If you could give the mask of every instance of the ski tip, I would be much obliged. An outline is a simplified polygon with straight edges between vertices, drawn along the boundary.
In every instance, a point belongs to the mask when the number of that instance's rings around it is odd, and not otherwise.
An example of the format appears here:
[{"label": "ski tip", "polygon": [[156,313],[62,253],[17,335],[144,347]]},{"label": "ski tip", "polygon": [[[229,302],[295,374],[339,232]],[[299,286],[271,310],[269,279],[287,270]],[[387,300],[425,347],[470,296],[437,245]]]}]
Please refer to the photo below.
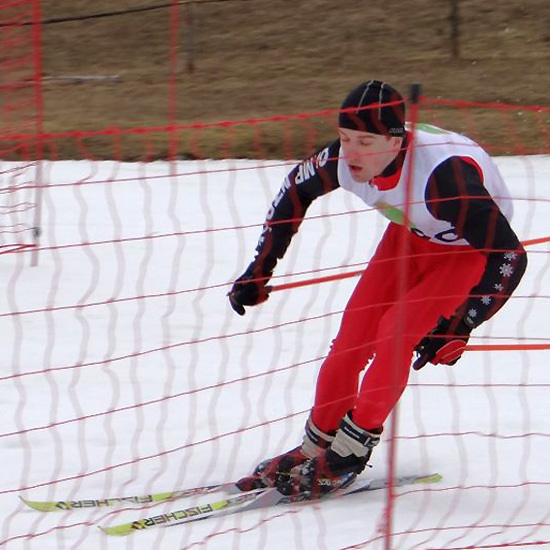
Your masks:
[{"label": "ski tip", "polygon": [[441,481],[443,479],[442,475],[438,473],[435,473],[430,475],[419,478],[413,483],[417,484],[421,484],[434,483]]},{"label": "ski tip", "polygon": [[131,523],[127,523],[129,524],[125,524],[115,525],[110,527],[106,527],[98,526],[99,528],[104,534],[112,536],[126,536],[133,532],[134,528],[133,528]]},{"label": "ski tip", "polygon": [[34,501],[26,499],[19,495],[19,498],[26,506],[35,510],[45,512],[49,512],[59,510],[55,505],[55,503],[49,502]]}]

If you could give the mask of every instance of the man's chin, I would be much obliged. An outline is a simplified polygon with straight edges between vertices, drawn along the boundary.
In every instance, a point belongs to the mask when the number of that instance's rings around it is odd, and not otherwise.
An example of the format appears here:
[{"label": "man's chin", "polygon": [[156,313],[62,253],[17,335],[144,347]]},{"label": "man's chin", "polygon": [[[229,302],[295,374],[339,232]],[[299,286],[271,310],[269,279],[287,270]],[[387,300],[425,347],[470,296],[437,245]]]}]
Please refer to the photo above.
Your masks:
[{"label": "man's chin", "polygon": [[350,171],[351,176],[353,180],[357,183],[368,183],[372,178],[369,177],[365,175],[361,172],[354,173],[353,171]]}]

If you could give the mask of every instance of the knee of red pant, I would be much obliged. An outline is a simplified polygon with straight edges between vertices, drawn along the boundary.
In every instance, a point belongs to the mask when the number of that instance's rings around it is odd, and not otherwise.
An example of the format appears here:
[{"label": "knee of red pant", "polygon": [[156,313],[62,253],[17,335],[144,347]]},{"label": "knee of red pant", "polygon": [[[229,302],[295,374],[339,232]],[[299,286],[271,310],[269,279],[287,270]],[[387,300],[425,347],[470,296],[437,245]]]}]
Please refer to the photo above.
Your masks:
[{"label": "knee of red pant", "polygon": [[332,342],[329,354],[329,357],[339,362],[345,363],[347,369],[359,372],[364,369],[366,365],[373,355],[373,349],[370,342],[353,342],[337,336]]},{"label": "knee of red pant", "polygon": [[394,372],[393,377],[392,384],[398,391],[402,391],[407,384],[413,353],[418,340],[414,335],[407,334],[398,327],[391,327],[381,321],[374,349],[375,358],[378,368],[388,372]]},{"label": "knee of red pant", "polygon": [[383,346],[388,346],[395,350],[401,349],[404,354],[412,354],[414,348],[420,339],[424,336],[427,331],[419,331],[417,323],[399,322],[396,312],[392,311],[382,317],[379,324],[374,344],[375,346],[375,353]]}]

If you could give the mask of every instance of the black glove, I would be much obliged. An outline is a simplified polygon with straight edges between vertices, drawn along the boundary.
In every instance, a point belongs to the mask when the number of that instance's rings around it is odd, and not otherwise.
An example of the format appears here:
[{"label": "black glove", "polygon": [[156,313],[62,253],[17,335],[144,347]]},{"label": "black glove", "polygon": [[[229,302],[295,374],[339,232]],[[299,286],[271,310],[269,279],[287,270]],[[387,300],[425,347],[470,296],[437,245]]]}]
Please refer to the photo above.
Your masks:
[{"label": "black glove", "polygon": [[437,326],[431,331],[416,345],[415,350],[419,355],[413,364],[413,370],[419,370],[429,362],[435,365],[441,364],[448,365],[453,365],[460,359],[469,339],[473,327],[468,326],[462,318],[453,317],[449,319],[441,317],[438,322]]},{"label": "black glove", "polygon": [[242,316],[246,313],[244,306],[250,306],[259,304],[267,300],[272,287],[267,285],[272,273],[261,273],[252,263],[247,269],[244,274],[237,279],[228,295],[231,306],[235,312]]}]

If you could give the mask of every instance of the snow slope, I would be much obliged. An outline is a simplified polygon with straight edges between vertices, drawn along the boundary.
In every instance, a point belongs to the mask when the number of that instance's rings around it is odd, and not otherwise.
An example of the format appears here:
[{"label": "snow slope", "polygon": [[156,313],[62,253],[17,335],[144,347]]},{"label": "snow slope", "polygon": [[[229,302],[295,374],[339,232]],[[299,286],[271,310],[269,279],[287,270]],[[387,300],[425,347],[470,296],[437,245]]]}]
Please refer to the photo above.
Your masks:
[{"label": "snow slope", "polygon": [[[355,282],[355,278],[273,293],[269,301],[240,318],[230,310],[226,297],[228,286],[248,265],[266,212],[288,168],[284,163],[231,160],[140,164],[80,161],[44,162],[43,233],[38,267],[29,267],[29,253],[1,256],[0,329],[2,336],[0,363],[1,547],[9,550],[175,548],[333,549],[384,546],[379,534],[386,498],[384,491],[321,503],[254,512],[112,540],[94,527],[181,508],[177,503],[158,505],[153,509],[42,514],[23,508],[16,495],[32,498],[92,498],[172,489],[230,480],[249,472],[257,461],[297,444],[312,401],[316,374]],[[440,472],[445,478],[438,486],[400,490],[393,519],[393,549],[489,547],[520,542],[550,541],[550,428],[548,351],[469,352],[455,369],[430,367],[413,373],[398,412],[397,469],[400,474]],[[316,201],[277,271],[274,284],[359,268],[369,259],[384,229],[386,220],[340,189]],[[550,261],[547,244],[529,247],[529,268],[519,288],[500,314],[477,330],[470,343],[548,342],[548,292]],[[497,162],[516,202],[515,228],[522,241],[550,235],[549,156],[498,158]],[[369,475],[386,475],[387,440],[377,449]]]}]

